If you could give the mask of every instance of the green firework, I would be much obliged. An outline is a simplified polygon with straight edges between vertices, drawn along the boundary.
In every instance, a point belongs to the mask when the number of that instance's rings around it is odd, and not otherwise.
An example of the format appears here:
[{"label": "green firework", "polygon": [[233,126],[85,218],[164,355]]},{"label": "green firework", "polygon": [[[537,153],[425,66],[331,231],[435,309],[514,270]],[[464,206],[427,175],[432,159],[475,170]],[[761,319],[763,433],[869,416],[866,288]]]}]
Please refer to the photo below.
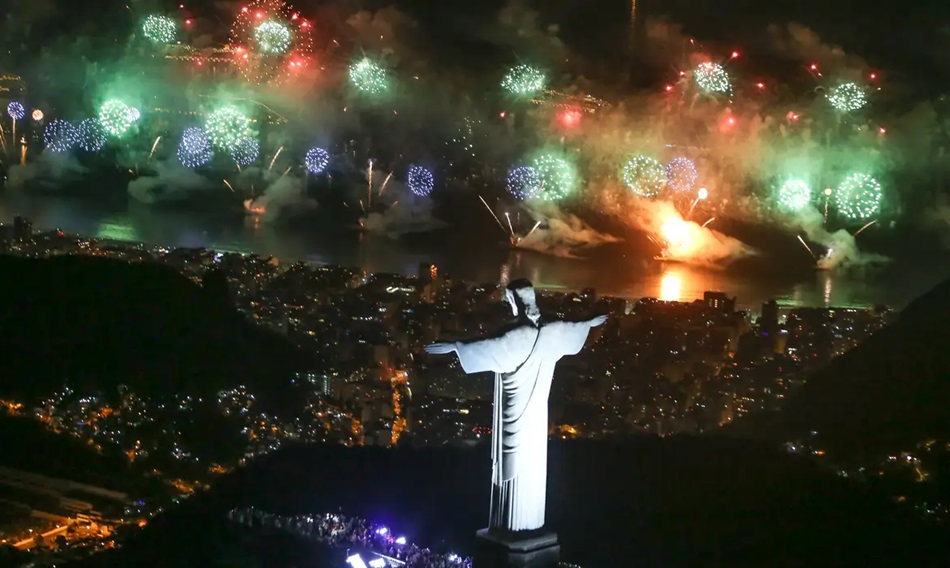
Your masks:
[{"label": "green firework", "polygon": [[694,71],[693,76],[695,81],[700,90],[707,93],[714,94],[727,95],[731,93],[732,89],[730,77],[724,68],[720,64],[709,62],[700,64]]},{"label": "green firework", "polygon": [[575,166],[565,158],[549,152],[544,152],[537,155],[531,164],[541,179],[541,187],[537,194],[538,198],[548,201],[559,201],[568,197],[576,190],[579,183],[578,175]]},{"label": "green firework", "polygon": [[167,44],[175,42],[176,36],[176,23],[171,18],[161,15],[149,15],[142,21],[142,31],[145,37],[155,43]]},{"label": "green firework", "polygon": [[360,92],[371,95],[378,95],[384,93],[388,88],[387,75],[384,69],[369,58],[364,58],[350,65],[349,72],[349,79],[352,85]]},{"label": "green firework", "polygon": [[855,83],[849,82],[840,85],[834,88],[827,94],[827,98],[832,107],[839,112],[844,113],[856,112],[866,106],[867,102],[867,97],[864,89]]},{"label": "green firework", "polygon": [[868,174],[857,172],[851,174],[838,186],[834,196],[837,209],[841,215],[853,220],[862,220],[870,218],[879,211],[882,198],[882,187],[878,181]]},{"label": "green firework", "polygon": [[511,68],[502,79],[501,86],[515,95],[524,96],[535,94],[539,92],[544,88],[546,81],[545,75],[540,69],[524,64],[520,64]]},{"label": "green firework", "polygon": [[667,182],[666,169],[659,161],[651,157],[640,155],[630,157],[621,169],[621,179],[637,196],[650,198],[658,196],[663,190]]},{"label": "green firework", "polygon": [[244,114],[234,107],[223,107],[212,112],[205,121],[204,129],[209,139],[216,148],[231,151],[244,139],[253,137],[250,119]]},{"label": "green firework", "polygon": [[290,47],[292,39],[292,34],[288,27],[274,20],[265,20],[254,29],[253,36],[257,47],[260,52],[271,55],[277,55],[285,53]]},{"label": "green firework", "polygon": [[121,137],[126,133],[135,121],[138,115],[138,111],[132,107],[117,99],[110,99],[103,103],[100,107],[98,114],[98,118],[104,132],[108,135],[114,137]]},{"label": "green firework", "polygon": [[799,211],[808,206],[811,201],[812,195],[812,189],[809,184],[801,179],[789,179],[783,183],[779,190],[777,198],[779,204],[783,209],[793,212]]}]

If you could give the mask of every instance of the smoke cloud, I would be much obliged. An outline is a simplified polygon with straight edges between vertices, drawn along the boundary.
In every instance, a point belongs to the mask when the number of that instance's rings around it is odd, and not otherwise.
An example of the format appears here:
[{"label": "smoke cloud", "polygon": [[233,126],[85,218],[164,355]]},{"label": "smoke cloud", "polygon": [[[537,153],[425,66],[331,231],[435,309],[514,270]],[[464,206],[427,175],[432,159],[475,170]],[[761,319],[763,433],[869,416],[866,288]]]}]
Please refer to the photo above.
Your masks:
[{"label": "smoke cloud", "polygon": [[42,185],[46,189],[58,190],[80,179],[87,171],[73,154],[52,152],[46,149],[34,160],[22,165],[17,164],[10,167],[7,176],[7,185],[11,188],[25,188],[34,184]]},{"label": "smoke cloud", "polygon": [[832,232],[825,228],[822,214],[816,208],[808,207],[795,214],[790,223],[792,228],[802,230],[810,241],[818,243],[825,247],[827,251],[824,255],[817,259],[817,267],[827,270],[856,268],[874,264],[884,263],[890,261],[886,257],[871,253],[862,253],[859,248],[855,237],[845,229],[839,229]]},{"label": "smoke cloud", "polygon": [[554,256],[568,258],[579,258],[582,250],[608,243],[621,241],[617,237],[596,231],[576,215],[561,211],[554,203],[531,203],[527,207],[533,218],[544,220],[537,228],[521,238],[514,239],[515,246]]},{"label": "smoke cloud", "polygon": [[380,234],[393,239],[412,233],[423,233],[443,228],[448,225],[434,216],[434,205],[431,199],[413,194],[403,183],[394,179],[393,174],[374,169],[372,177],[363,188],[358,188],[355,200],[369,211],[361,221],[361,228],[369,232]]},{"label": "smoke cloud", "polygon": [[274,222],[292,215],[302,214],[317,207],[317,203],[306,195],[305,180],[293,175],[282,175],[275,180],[271,182],[259,197],[244,201],[245,209],[254,214],[261,215],[263,220],[269,222]]},{"label": "smoke cloud", "polygon": [[154,168],[157,175],[151,176],[141,176],[129,182],[127,190],[130,197],[142,203],[149,204],[154,204],[162,202],[179,201],[189,198],[194,192],[209,190],[212,186],[210,181],[193,170],[183,167],[176,160],[156,161]]}]

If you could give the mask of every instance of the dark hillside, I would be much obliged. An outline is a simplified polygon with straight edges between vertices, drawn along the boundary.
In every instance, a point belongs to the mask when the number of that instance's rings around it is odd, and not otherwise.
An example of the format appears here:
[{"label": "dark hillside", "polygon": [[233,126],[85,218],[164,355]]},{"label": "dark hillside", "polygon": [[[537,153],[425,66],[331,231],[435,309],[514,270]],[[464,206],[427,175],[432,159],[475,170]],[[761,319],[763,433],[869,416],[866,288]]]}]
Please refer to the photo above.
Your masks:
[{"label": "dark hillside", "polygon": [[0,269],[7,284],[0,304],[0,365],[0,394],[19,396],[45,394],[66,384],[112,391],[122,383],[143,394],[184,393],[199,394],[212,392],[221,386],[240,384],[266,386],[286,377],[301,363],[301,354],[283,338],[249,322],[235,310],[168,267],[155,264],[129,264],[109,259],[69,256],[40,260],[1,256]]}]

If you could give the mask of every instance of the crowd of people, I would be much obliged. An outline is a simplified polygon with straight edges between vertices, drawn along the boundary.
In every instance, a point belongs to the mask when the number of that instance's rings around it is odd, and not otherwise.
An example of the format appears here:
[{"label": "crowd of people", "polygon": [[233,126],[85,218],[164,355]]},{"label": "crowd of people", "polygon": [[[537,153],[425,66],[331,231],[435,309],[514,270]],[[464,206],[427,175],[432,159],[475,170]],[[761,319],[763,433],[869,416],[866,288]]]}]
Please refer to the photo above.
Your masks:
[{"label": "crowd of people", "polygon": [[[388,527],[368,522],[363,519],[336,514],[284,516],[270,513],[253,508],[232,509],[228,515],[229,520],[253,527],[265,527],[283,530],[307,538],[315,540],[336,549],[349,550],[363,550],[383,556],[387,568],[403,567],[408,568],[472,568],[472,559],[452,553],[442,553],[407,542],[405,537],[395,536]],[[372,560],[369,565],[374,566]]]}]

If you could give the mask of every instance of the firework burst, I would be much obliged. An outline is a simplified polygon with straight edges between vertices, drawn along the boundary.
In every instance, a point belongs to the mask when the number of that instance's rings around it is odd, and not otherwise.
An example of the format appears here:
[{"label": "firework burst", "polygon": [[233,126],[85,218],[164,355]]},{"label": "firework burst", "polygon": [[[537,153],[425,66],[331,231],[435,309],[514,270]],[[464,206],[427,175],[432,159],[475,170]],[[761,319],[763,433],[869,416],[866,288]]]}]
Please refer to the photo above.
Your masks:
[{"label": "firework burst", "polygon": [[693,72],[693,77],[700,90],[708,94],[719,95],[729,95],[732,91],[732,87],[730,77],[724,68],[719,64],[710,62],[706,62],[699,65]]},{"label": "firework burst", "polygon": [[879,211],[882,198],[882,185],[870,175],[863,173],[851,173],[838,187],[834,194],[836,206],[840,214],[849,219],[856,220],[864,220],[870,218]]},{"label": "firework burst", "polygon": [[848,82],[840,85],[830,90],[827,96],[830,105],[837,111],[841,113],[848,113],[855,112],[865,107],[867,103],[867,99],[865,91],[860,86],[852,82]]},{"label": "firework burst", "polygon": [[687,192],[693,189],[699,178],[697,169],[693,161],[684,157],[675,157],[666,165],[666,181],[669,188],[677,192]]},{"label": "firework burst", "polygon": [[107,139],[106,133],[98,118],[86,118],[79,123],[78,128],[78,140],[80,148],[87,152],[97,152],[105,146]]},{"label": "firework burst", "polygon": [[7,112],[9,117],[14,120],[22,120],[25,116],[25,108],[20,102],[14,101],[8,104],[7,108]]},{"label": "firework burst", "polygon": [[574,165],[565,158],[550,152],[542,152],[536,156],[531,165],[540,177],[542,185],[537,197],[547,201],[559,201],[568,197],[576,190],[579,184],[578,174]]},{"label": "firework burst", "polygon": [[245,167],[251,165],[258,159],[260,150],[258,141],[254,138],[248,137],[240,139],[231,150],[231,157],[238,166]]},{"label": "firework burst", "polygon": [[177,153],[180,163],[184,166],[190,168],[196,168],[209,164],[213,156],[213,149],[210,141],[202,129],[198,127],[189,127],[183,133],[178,148]]},{"label": "firework burst", "polygon": [[212,112],[205,121],[205,131],[212,144],[217,148],[232,151],[242,140],[253,137],[250,118],[234,107],[223,107]]},{"label": "firework burst", "polygon": [[802,210],[810,204],[812,197],[812,189],[807,182],[800,179],[789,179],[780,187],[777,198],[779,205],[784,209],[788,211],[794,212]]},{"label": "firework burst", "polygon": [[313,147],[308,150],[304,159],[304,164],[308,172],[314,175],[318,175],[324,172],[330,161],[330,155],[325,149],[318,147]]},{"label": "firework burst", "polygon": [[230,43],[246,79],[255,83],[278,83],[291,77],[294,73],[307,67],[313,56],[313,24],[283,0],[255,0],[241,8],[231,28]]},{"label": "firework burst", "polygon": [[501,84],[502,88],[518,96],[529,96],[538,93],[543,90],[546,82],[545,74],[539,69],[525,64],[520,64],[510,68],[502,79]]},{"label": "firework burst", "polygon": [[406,184],[409,189],[416,195],[423,197],[428,196],[432,191],[434,187],[434,178],[432,173],[427,169],[421,166],[414,165],[409,168],[407,173]]},{"label": "firework burst", "polygon": [[509,193],[516,198],[520,200],[525,200],[534,198],[539,194],[542,188],[542,180],[540,175],[536,169],[530,166],[518,166],[509,171],[506,181],[506,186]]},{"label": "firework burst", "polygon": [[666,168],[657,160],[648,156],[638,155],[629,159],[621,169],[621,178],[624,184],[640,197],[650,198],[659,196],[666,184]]},{"label": "firework burst", "polygon": [[121,137],[128,131],[139,116],[139,112],[135,109],[122,101],[117,99],[110,99],[103,103],[100,107],[98,114],[98,120],[107,135],[114,137]]},{"label": "firework burst", "polygon": [[388,83],[386,71],[380,66],[369,58],[364,57],[350,65],[349,70],[349,80],[352,86],[360,92],[369,95],[379,95],[388,90]]},{"label": "firework burst", "polygon": [[161,44],[169,44],[174,42],[176,37],[176,24],[171,18],[161,15],[149,15],[143,20],[141,29],[144,36],[154,43]]},{"label": "firework burst", "polygon": [[47,124],[44,130],[44,142],[48,150],[57,153],[62,153],[67,152],[76,147],[79,142],[79,137],[78,132],[75,126],[67,121],[59,119],[54,119]]}]

